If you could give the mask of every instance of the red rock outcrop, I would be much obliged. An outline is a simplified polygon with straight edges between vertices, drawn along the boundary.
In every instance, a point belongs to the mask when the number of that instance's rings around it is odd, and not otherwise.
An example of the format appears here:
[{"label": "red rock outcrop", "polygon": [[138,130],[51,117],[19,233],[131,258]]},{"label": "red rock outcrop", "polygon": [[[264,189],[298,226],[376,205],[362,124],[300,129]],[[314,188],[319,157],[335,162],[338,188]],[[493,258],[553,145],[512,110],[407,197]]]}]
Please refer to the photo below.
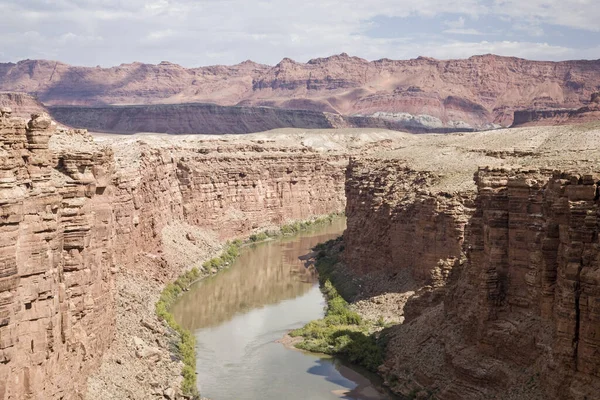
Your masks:
[{"label": "red rock outcrop", "polygon": [[83,131],[55,132],[56,126],[46,114],[35,115],[28,123],[3,112],[0,118],[0,151],[3,155],[0,172],[0,399],[82,399],[87,377],[100,363],[103,354],[113,340],[115,324],[115,275],[121,272],[163,282],[176,276],[194,260],[173,260],[168,253],[174,239],[169,231],[197,227],[217,233],[223,239],[245,236],[254,230],[344,209],[343,160],[340,155],[324,155],[301,148],[290,149],[268,143],[236,146],[214,141],[203,146],[202,142],[150,145],[137,138],[126,146],[114,148],[100,145]]},{"label": "red rock outcrop", "polygon": [[[415,171],[398,160],[354,160],[349,164],[346,189],[348,226],[345,236],[345,259],[349,267],[360,275],[382,268],[388,276],[407,269],[416,281],[415,288],[430,286],[424,294],[422,289],[405,306],[406,323],[390,329],[387,361],[381,370],[392,388],[405,394],[421,392],[439,399],[593,399],[600,390],[600,366],[598,332],[600,321],[597,304],[600,300],[600,241],[600,174],[581,174],[532,168],[482,168],[475,174],[476,198],[468,193],[431,193],[429,188],[435,188],[436,172]],[[440,268],[451,257],[463,259]],[[437,294],[434,302],[428,294]]]},{"label": "red rock outcrop", "polygon": [[464,238],[464,228],[471,212],[472,200],[467,193],[462,197],[440,192],[431,192],[431,184],[435,179],[435,173],[416,171],[403,162],[361,158],[351,159],[346,174],[346,194],[347,200],[346,213],[348,221],[344,238],[346,250],[344,256],[350,268],[355,268],[359,274],[378,270],[392,274],[400,269],[410,269],[411,276],[417,283],[435,285],[446,280],[441,270],[435,268],[440,262],[453,264],[461,255]]},{"label": "red rock outcrop", "polygon": [[112,339],[114,316],[112,266],[113,217],[109,186],[113,163],[111,151],[91,145],[84,149],[56,153],[47,145],[56,127],[47,114],[40,114],[26,124],[22,119],[0,117],[0,141],[2,156],[0,193],[0,399],[18,399],[79,398],[87,375],[100,362],[100,357]]},{"label": "red rock outcrop", "polygon": [[500,125],[507,126],[512,123],[514,110],[533,108],[578,108],[584,105],[600,84],[599,61],[542,62],[488,55],[459,60],[436,60],[424,57],[403,61],[384,59],[369,62],[363,59],[343,54],[302,63],[287,59],[272,67],[249,62],[231,66],[216,66],[188,69],[166,62],[156,65],[136,63],[109,68],[76,67],[53,61],[33,60],[0,64],[0,89],[35,94],[46,105],[87,105],[174,103],[198,102],[224,105],[262,106],[336,113],[347,116],[368,116],[402,125],[406,130],[413,126],[422,129],[456,128],[477,129]]}]

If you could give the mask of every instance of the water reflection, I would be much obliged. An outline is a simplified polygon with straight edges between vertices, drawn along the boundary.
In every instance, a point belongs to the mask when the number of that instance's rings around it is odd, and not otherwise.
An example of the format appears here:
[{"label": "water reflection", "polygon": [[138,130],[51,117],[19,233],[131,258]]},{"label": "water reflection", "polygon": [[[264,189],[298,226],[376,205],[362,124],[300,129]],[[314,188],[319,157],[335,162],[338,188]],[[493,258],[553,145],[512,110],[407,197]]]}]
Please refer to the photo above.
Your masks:
[{"label": "water reflection", "polygon": [[316,276],[306,269],[298,257],[308,253],[315,244],[340,236],[345,226],[345,220],[339,220],[318,230],[287,239],[270,242],[243,249],[242,254],[230,269],[197,284],[183,296],[173,309],[173,313],[180,324],[194,331],[197,341],[197,375],[202,395],[215,400],[235,399],[240,400],[260,400],[355,399],[368,400],[389,399],[388,395],[380,394],[369,379],[347,367],[334,358],[325,357],[289,349],[277,342],[287,332],[323,315],[324,300],[316,282]]},{"label": "water reflection", "polygon": [[339,219],[315,232],[308,232],[291,238],[259,244],[243,249],[239,258],[231,268],[197,283],[173,308],[173,313],[183,326],[192,331],[201,328],[214,326],[229,320],[238,313],[243,313],[255,308],[259,308],[269,304],[275,304],[283,300],[296,298],[308,292],[317,283],[317,278],[312,270],[307,269],[298,258],[319,243],[338,236],[345,227],[345,220]]}]

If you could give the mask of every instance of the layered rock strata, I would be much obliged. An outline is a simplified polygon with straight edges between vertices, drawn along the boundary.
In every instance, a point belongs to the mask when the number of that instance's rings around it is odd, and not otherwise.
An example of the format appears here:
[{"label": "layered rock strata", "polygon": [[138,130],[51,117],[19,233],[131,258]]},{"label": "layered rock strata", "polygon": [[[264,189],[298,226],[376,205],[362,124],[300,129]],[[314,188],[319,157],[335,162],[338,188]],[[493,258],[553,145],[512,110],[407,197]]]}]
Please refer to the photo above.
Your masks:
[{"label": "layered rock strata", "polygon": [[[480,169],[475,178],[478,190],[475,213],[469,224],[466,245],[467,263],[457,277],[457,284],[451,288],[445,303],[447,321],[463,328],[462,343],[467,346],[450,357],[449,351],[458,350],[449,346],[446,353],[450,358],[459,359],[461,354],[480,355],[494,365],[484,372],[481,364],[464,370],[463,382],[471,384],[485,375],[490,389],[500,390],[521,384],[537,386],[542,398],[565,399],[592,399],[600,389],[600,359],[598,355],[599,343],[596,332],[600,327],[600,318],[595,306],[600,300],[598,281],[600,246],[597,235],[600,229],[599,192],[600,175],[544,170]],[[448,398],[458,398],[463,391],[458,380],[454,388],[448,388]],[[477,390],[483,394],[488,388],[484,387]],[[522,374],[523,369],[529,369],[528,374]],[[464,360],[454,365],[464,365]]]},{"label": "layered rock strata", "polygon": [[152,132],[157,133],[188,134],[238,134],[256,132],[285,127],[314,129],[319,128],[331,128],[335,127],[326,114],[318,111],[294,110],[286,110],[262,107],[229,107],[210,104],[177,104],[173,105],[119,106],[90,107],[60,106],[49,107],[53,117],[59,122],[73,127],[84,128],[97,132],[122,133]]},{"label": "layered rock strata", "polygon": [[440,271],[431,268],[439,263],[452,263],[460,258],[464,236],[464,229],[471,211],[472,200],[467,192],[464,196],[453,196],[447,193],[430,191],[432,183],[436,178],[435,173],[411,169],[406,163],[362,158],[351,160],[346,172],[346,188],[348,225],[344,237],[346,248],[344,256],[349,266],[359,273],[378,271],[393,273],[402,268],[408,268],[416,281],[433,284],[440,279],[445,280]]},{"label": "layered rock strata", "polygon": [[89,129],[96,132],[115,133],[135,133],[142,132],[184,134],[245,134],[280,128],[324,129],[329,128],[373,128],[398,130],[416,133],[436,132],[441,133],[474,130],[470,125],[453,124],[447,125],[438,119],[425,116],[413,117],[408,114],[396,115],[378,114],[374,116],[346,116],[317,110],[285,109],[271,107],[231,106],[220,106],[212,104],[190,103],[186,104],[131,105],[85,107],[83,106],[49,106],[52,117],[61,123],[72,127]]},{"label": "layered rock strata", "polygon": [[87,376],[99,363],[103,352],[111,342],[114,331],[114,290],[111,269],[114,265],[113,244],[113,211],[109,186],[113,168],[112,151],[97,146],[65,152],[56,152],[50,149],[48,143],[55,130],[55,125],[46,114],[36,115],[27,123],[22,119],[0,117],[0,141],[2,156],[0,193],[0,247],[0,399],[18,399],[79,398]]},{"label": "layered rock strata", "polygon": [[[119,171],[115,176],[116,195],[114,200],[116,221],[115,228],[119,240],[114,249],[118,261],[135,269],[133,257],[137,254],[154,254],[168,264],[175,263],[165,254],[160,254],[164,239],[164,231],[175,221],[214,232],[223,240],[245,236],[254,230],[258,230],[343,209],[345,202],[343,191],[343,159],[339,156],[324,156],[317,153],[294,152],[284,148],[262,144],[233,146],[221,145],[218,141],[205,143],[180,141],[177,145],[158,145],[126,142],[119,143],[120,149],[116,149],[116,158],[137,163]],[[171,274],[160,279],[171,278],[180,272],[176,269],[164,269]],[[138,251],[132,253],[132,247]]]},{"label": "layered rock strata", "polygon": [[597,92],[592,94],[589,104],[583,107],[575,109],[561,109],[523,110],[515,111],[514,116],[513,127],[522,126],[534,126],[557,125],[575,124],[600,121],[600,93]]},{"label": "layered rock strata", "polygon": [[0,64],[0,89],[37,95],[44,104],[92,106],[165,103],[176,104],[193,102],[218,104],[224,106],[248,106],[324,112],[342,115],[368,117],[361,123],[377,122],[388,127],[400,126],[437,131],[441,129],[487,129],[491,127],[512,125],[514,111],[533,108],[578,108],[586,105],[590,96],[600,85],[599,61],[542,62],[491,55],[476,56],[459,60],[437,60],[425,57],[409,60],[383,59],[372,61],[342,54],[324,58],[318,58],[302,63],[286,58],[273,67],[247,61],[236,65],[189,68],[166,62],[155,65],[135,63],[108,68],[77,67],[54,61],[34,60]]},{"label": "layered rock strata", "polygon": [[46,108],[33,96],[24,93],[12,92],[0,92],[0,108],[10,109],[11,115],[16,117],[29,118],[34,113],[38,113],[47,112]]},{"label": "layered rock strata", "polygon": [[[84,131],[56,131],[56,126],[46,114],[35,114],[28,123],[3,110],[0,119],[0,142],[3,161],[0,172],[0,399],[84,399],[87,378],[101,363],[103,355],[111,345],[121,351],[119,366],[131,351],[135,358],[143,358],[121,334],[114,343],[116,308],[132,318],[119,322],[121,329],[148,330],[135,319],[152,317],[153,302],[160,285],[217,250],[216,241],[248,235],[251,231],[344,209],[342,155],[323,155],[300,146],[291,149],[262,141],[237,145],[218,141],[166,142],[149,144],[138,138],[109,146],[98,144]],[[153,375],[145,358],[142,366],[128,366],[109,386],[97,393],[114,397],[147,398],[157,387],[178,381],[176,376],[157,376],[161,381],[145,382],[143,377]],[[153,368],[161,368],[170,362],[178,372],[177,362],[170,359],[168,342],[158,334],[156,340],[161,349],[153,349]],[[159,322],[150,320],[145,325],[155,327],[156,332],[164,331]],[[137,384],[125,383],[128,369],[136,371],[130,378]],[[132,315],[132,308],[141,307],[138,314]],[[132,302],[134,296],[140,297],[142,303]]]},{"label": "layered rock strata", "polygon": [[[389,385],[398,392],[442,399],[593,399],[600,390],[600,365],[598,335],[600,320],[595,304],[600,302],[599,288],[600,174],[591,172],[564,172],[556,169],[488,167],[476,171],[473,189],[451,192],[437,190],[444,179],[444,164],[429,170],[411,167],[399,159],[353,159],[348,167],[346,184],[348,229],[344,235],[346,265],[356,276],[369,276],[378,270],[391,280],[408,270],[398,288],[408,279],[413,279],[411,290],[416,292],[398,312],[406,316],[405,323],[390,329],[387,361],[381,369]],[[553,144],[546,156],[536,151],[538,164],[569,164],[575,161],[554,161]],[[593,171],[593,165],[583,155],[579,171]],[[584,134],[580,139],[597,134],[593,131]]]}]

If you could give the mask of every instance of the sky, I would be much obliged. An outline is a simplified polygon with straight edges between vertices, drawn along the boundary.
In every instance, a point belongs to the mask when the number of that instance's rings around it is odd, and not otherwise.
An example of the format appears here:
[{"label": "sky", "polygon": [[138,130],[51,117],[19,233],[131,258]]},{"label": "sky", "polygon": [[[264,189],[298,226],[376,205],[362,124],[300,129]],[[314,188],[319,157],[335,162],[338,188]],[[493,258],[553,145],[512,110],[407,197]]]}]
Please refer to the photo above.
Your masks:
[{"label": "sky", "polygon": [[235,64],[248,59],[273,66],[286,57],[302,62],[343,52],[370,60],[383,58],[406,59],[425,56],[443,59],[460,58],[489,53],[538,60],[600,59],[600,7],[597,0],[282,0],[275,1],[219,0],[0,0],[0,62],[15,62],[25,59],[48,59],[78,65],[107,67],[136,61],[155,64],[166,60],[187,67],[221,64]]}]

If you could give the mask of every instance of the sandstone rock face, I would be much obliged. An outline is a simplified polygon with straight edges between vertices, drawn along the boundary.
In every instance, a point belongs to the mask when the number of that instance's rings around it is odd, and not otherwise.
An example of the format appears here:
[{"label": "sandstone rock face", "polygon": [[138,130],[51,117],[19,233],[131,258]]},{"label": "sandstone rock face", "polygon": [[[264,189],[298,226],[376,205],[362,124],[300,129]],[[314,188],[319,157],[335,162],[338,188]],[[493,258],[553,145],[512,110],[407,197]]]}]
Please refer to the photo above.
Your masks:
[{"label": "sandstone rock face", "polygon": [[[142,275],[143,279],[163,282],[174,277],[191,263],[190,257],[177,259],[169,251],[178,234],[188,243],[184,229],[199,227],[216,232],[224,239],[244,236],[253,230],[343,209],[344,157],[311,152],[299,147],[290,151],[268,143],[224,146],[221,142],[202,143],[149,145],[138,138],[128,145],[111,147],[98,144],[84,131],[56,131],[56,124],[44,113],[35,113],[29,121],[11,117],[4,108],[0,120],[0,278],[0,399],[80,399],[84,396],[87,377],[97,368],[115,333],[115,274]],[[155,348],[138,350],[138,356],[145,360],[164,358]]]},{"label": "sandstone rock face", "polygon": [[[135,269],[138,264],[134,258],[144,254],[155,254],[159,259],[163,256],[155,250],[162,247],[163,231],[175,220],[216,232],[223,239],[247,236],[251,231],[283,224],[288,221],[305,219],[311,216],[343,210],[345,204],[343,162],[339,156],[325,156],[318,154],[293,153],[284,148],[272,147],[268,145],[218,147],[218,142],[204,146],[180,142],[181,146],[158,146],[142,144],[135,148],[139,164],[117,172],[115,180],[116,190],[115,205],[116,235],[119,239],[115,245],[115,255],[123,264]],[[171,274],[159,278],[163,280],[178,274],[180,270],[166,267],[153,272]],[[128,157],[117,150],[116,157]],[[137,249],[137,253],[131,253],[131,246]]]},{"label": "sandstone rock face", "polygon": [[108,183],[99,179],[103,174],[112,174],[112,152],[94,146],[79,151],[55,152],[49,149],[48,143],[56,128],[47,114],[38,114],[27,124],[19,118],[0,118],[0,143],[2,155],[0,194],[1,217],[0,222],[0,399],[16,399],[81,398],[80,390],[89,372],[99,363],[101,355],[112,339],[114,315],[113,290],[110,268],[113,264],[112,243],[113,216]]},{"label": "sandstone rock face", "polygon": [[48,112],[47,111],[44,106],[33,96],[22,93],[0,92],[0,108],[10,108],[13,116],[25,118],[29,118],[32,113]]},{"label": "sandstone rock face", "polygon": [[[465,192],[432,194],[428,188],[436,188],[436,172],[414,171],[399,160],[363,159],[351,161],[347,171],[347,207],[348,227],[344,239],[346,243],[345,257],[349,267],[363,275],[382,268],[389,275],[408,269],[420,290],[405,307],[406,322],[391,329],[387,360],[381,371],[394,390],[407,394],[418,388],[441,399],[594,399],[600,391],[600,365],[598,335],[600,321],[597,305],[600,300],[599,283],[600,175],[534,168],[481,168],[475,173],[476,195]],[[446,260],[463,258],[449,265]]]},{"label": "sandstone rock face", "polygon": [[[475,213],[470,221],[467,238],[468,264],[459,279],[465,279],[449,292],[451,301],[446,302],[447,315],[464,327],[465,339],[484,355],[497,361],[497,371],[533,366],[541,381],[540,389],[547,398],[585,399],[594,397],[600,388],[600,360],[597,356],[599,345],[596,332],[600,327],[600,321],[595,305],[600,301],[597,275],[600,245],[598,234],[600,227],[598,175],[556,171],[481,169],[475,177],[478,188]],[[497,374],[495,386],[510,385],[515,373]],[[464,296],[458,294],[466,284],[478,289]]]},{"label": "sandstone rock face", "polygon": [[370,62],[343,54],[301,63],[286,58],[273,67],[248,62],[232,66],[217,66],[187,69],[171,63],[152,65],[136,63],[109,68],[74,67],[54,61],[34,60],[0,64],[0,89],[37,94],[42,102],[48,105],[83,105],[177,103],[196,102],[224,105],[263,106],[287,109],[298,109],[377,119],[384,124],[400,125],[407,129],[416,124],[418,129],[443,128],[479,129],[512,124],[514,110],[533,108],[578,108],[584,106],[600,84],[599,61],[539,62],[491,55],[477,56],[462,60],[437,60],[422,57],[412,60],[398,61],[383,59]]},{"label": "sandstone rock face", "polygon": [[359,273],[382,270],[392,274],[400,269],[409,268],[414,281],[424,284],[435,285],[445,282],[446,278],[440,269],[435,268],[440,262],[453,264],[461,255],[465,226],[469,217],[472,200],[467,193],[463,197],[450,195],[446,193],[433,193],[429,190],[435,174],[413,170],[403,162],[372,159],[351,159],[347,170],[346,187],[348,224],[344,237],[346,248],[344,255],[350,268],[357,268]]}]

